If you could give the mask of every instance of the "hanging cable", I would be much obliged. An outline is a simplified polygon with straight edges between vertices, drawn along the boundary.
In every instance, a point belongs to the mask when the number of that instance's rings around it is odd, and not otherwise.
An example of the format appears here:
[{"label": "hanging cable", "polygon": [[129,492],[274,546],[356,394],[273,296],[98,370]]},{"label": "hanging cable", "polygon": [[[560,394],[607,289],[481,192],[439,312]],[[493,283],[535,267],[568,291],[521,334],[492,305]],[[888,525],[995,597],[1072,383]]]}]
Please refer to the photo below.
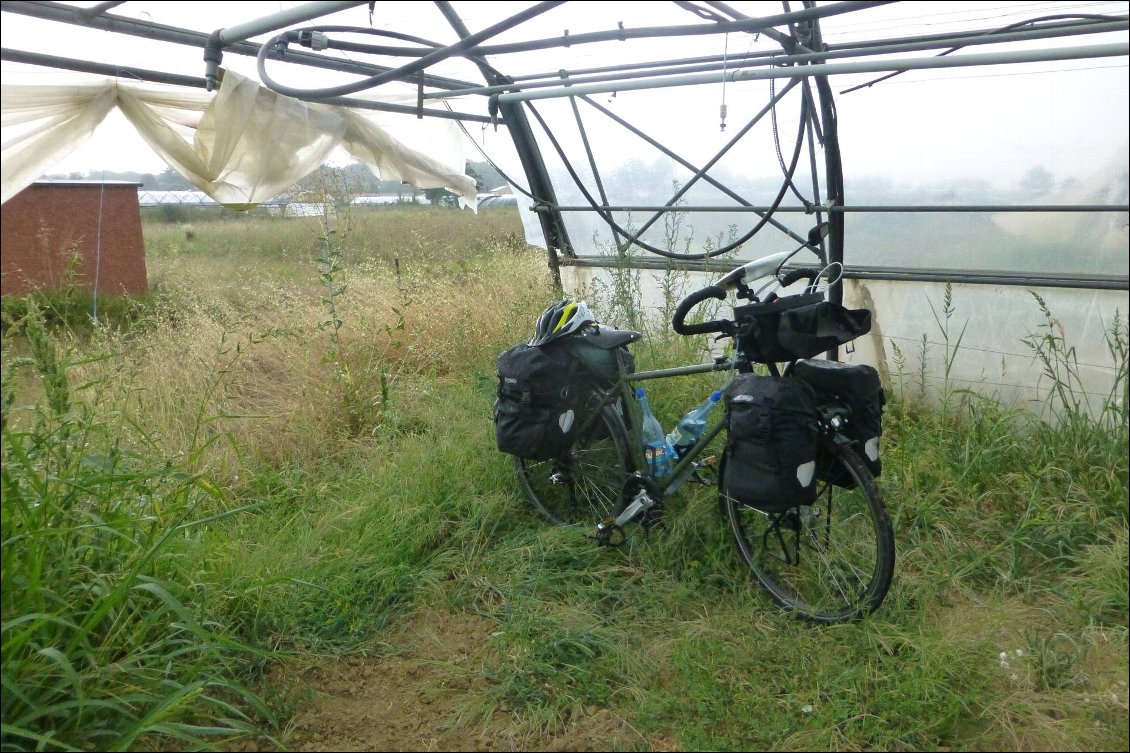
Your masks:
[{"label": "hanging cable", "polygon": [[92,321],[95,326],[99,325],[98,306],[98,292],[100,280],[100,264],[102,235],[101,231],[103,208],[103,204],[105,189],[105,170],[102,171],[96,226],[95,269],[92,299]]},{"label": "hanging cable", "polygon": [[[770,113],[772,134],[778,163],[787,184],[794,196],[809,210],[815,203],[807,199],[799,192],[792,179],[792,174],[786,167],[781,148],[778,129],[776,104],[774,104]],[[775,79],[769,79],[771,100],[775,95]]]},{"label": "hanging cable", "polygon": [[461,120],[456,122],[463,133],[491,167],[509,184],[521,193],[535,202],[539,200],[531,193],[525,189],[500,168],[479,144],[475,140],[463,124]]},{"label": "hanging cable", "polygon": [[[264,85],[277,93],[298,98],[309,98],[320,99],[351,94],[399,79],[422,70],[433,64],[457,55],[483,41],[521,24],[544,13],[561,4],[561,0],[547,0],[531,7],[483,30],[467,37],[449,46],[431,50],[417,60],[399,67],[349,84],[319,89],[304,90],[286,86],[272,79],[266,72],[266,60],[269,52],[299,40],[301,31],[287,31],[276,35],[262,45],[257,56],[257,70]],[[308,32],[314,31],[321,32],[319,28],[301,30]],[[365,34],[372,30],[357,27]]]},{"label": "hanging cable", "polygon": [[[1116,21],[1121,19],[1110,16],[1094,14],[1057,14],[1030,19],[1005,26],[983,34],[981,36],[990,36],[1007,32],[1021,27],[1049,21],[1072,20]],[[908,71],[904,69],[894,71],[862,84],[840,91],[840,94],[851,93],[890,79]],[[959,45],[948,49],[935,56],[940,57],[948,55],[963,48]]]},{"label": "hanging cable", "polygon": [[[675,253],[658,248],[637,238],[633,243],[643,249],[667,258],[683,260],[701,260],[718,257],[740,247],[764,227],[782,202],[797,166],[804,141],[805,126],[808,109],[806,100],[802,97],[797,140],[790,166],[786,173],[788,179],[783,183],[768,211],[752,229],[738,239],[711,252],[688,254]],[[630,238],[635,234],[616,223],[610,211],[599,205],[589,192],[572,166],[563,149],[543,118],[529,100],[525,104],[541,126],[573,181],[588,203],[614,232],[618,232]]]},{"label": "hanging cable", "polygon": [[724,133],[726,126],[727,109],[726,96],[727,70],[728,60],[728,41],[729,33],[724,35],[724,48],[722,78],[722,99],[720,107],[720,131]]}]

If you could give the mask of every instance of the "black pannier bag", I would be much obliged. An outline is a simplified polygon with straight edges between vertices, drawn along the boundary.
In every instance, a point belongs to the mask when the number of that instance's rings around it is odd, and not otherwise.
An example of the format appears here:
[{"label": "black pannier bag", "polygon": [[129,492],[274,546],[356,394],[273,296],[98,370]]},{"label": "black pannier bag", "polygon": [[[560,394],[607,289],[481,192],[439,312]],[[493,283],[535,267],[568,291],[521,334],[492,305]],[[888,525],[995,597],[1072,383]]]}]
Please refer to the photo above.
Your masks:
[{"label": "black pannier bag", "polygon": [[[598,392],[611,389],[619,378],[621,365],[626,373],[635,372],[635,359],[626,344],[614,344],[620,341],[634,341],[640,337],[638,333],[602,328],[591,328],[571,336],[555,341],[578,361],[579,370],[577,374],[582,399],[587,406],[590,397]],[[609,437],[609,431],[605,422],[598,419],[593,423],[592,439],[599,440]],[[619,397],[613,403],[622,420],[627,424],[628,418]],[[590,413],[582,411],[582,418],[588,419]]]},{"label": "black pannier bag", "polygon": [[545,460],[562,455],[569,449],[581,419],[582,388],[576,377],[578,369],[576,358],[556,341],[542,346],[531,346],[521,343],[500,354],[497,359],[498,383],[497,398],[493,408],[498,450],[527,459]]},{"label": "black pannier bag", "polygon": [[810,384],[796,379],[740,373],[728,387],[724,396],[728,434],[723,482],[729,495],[738,501],[766,512],[778,512],[793,506],[809,504],[815,500],[817,487],[816,462],[820,438],[816,395]]},{"label": "black pannier bag", "polygon": [[[875,478],[881,475],[882,465],[879,450],[879,440],[882,433],[882,419],[885,397],[878,371],[867,364],[851,364],[821,360],[802,360],[793,366],[793,377],[811,385],[822,403],[831,400],[843,401],[851,412],[843,433],[856,442],[856,449]],[[854,486],[854,480],[840,464],[824,471],[829,480],[838,485],[848,487]]]},{"label": "black pannier bag", "polygon": [[585,333],[580,333],[573,336],[562,338],[555,343],[565,349],[577,360],[582,372],[582,377],[590,377],[593,385],[602,388],[608,388],[614,385],[619,376],[619,368],[618,359],[625,364],[626,371],[631,374],[635,369],[634,357],[625,345],[610,348],[594,343],[594,337]]},{"label": "black pannier bag", "polygon": [[[609,435],[604,420],[589,421],[592,408],[599,403],[600,391],[612,388],[619,377],[621,367],[629,373],[635,370],[635,361],[627,345],[641,337],[640,333],[603,328],[594,326],[538,346],[519,344],[501,354],[497,361],[499,384],[494,410],[497,445],[500,451],[529,459],[544,460],[563,455],[577,439],[578,431],[585,426],[591,426],[590,440],[601,440]],[[626,421],[622,405],[616,400],[614,404]]]},{"label": "black pannier bag", "polygon": [[764,363],[788,361],[815,356],[838,345],[846,343],[870,331],[871,327],[871,312],[866,309],[849,309],[824,299],[823,293],[817,292],[778,298],[770,301],[735,307],[734,318],[737,328],[735,339],[742,352],[752,361]]}]

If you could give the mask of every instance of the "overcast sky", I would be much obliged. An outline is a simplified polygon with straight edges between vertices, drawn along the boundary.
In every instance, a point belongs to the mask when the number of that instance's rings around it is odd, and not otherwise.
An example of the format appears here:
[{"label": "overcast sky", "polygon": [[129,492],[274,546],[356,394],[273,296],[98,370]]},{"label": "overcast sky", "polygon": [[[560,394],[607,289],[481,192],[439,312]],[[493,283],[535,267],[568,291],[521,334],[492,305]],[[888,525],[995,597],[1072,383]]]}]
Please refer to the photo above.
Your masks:
[{"label": "overcast sky", "polygon": [[[912,71],[868,89],[837,96],[845,170],[849,178],[882,177],[897,181],[938,182],[969,178],[1010,183],[1037,165],[1060,177],[1081,177],[1100,169],[1124,150],[1130,125],[1126,57],[933,71]],[[1022,19],[1058,13],[1128,13],[1130,2],[902,2],[825,21],[827,41],[907,36],[961,28],[994,28]],[[203,76],[204,68],[200,49],[162,44],[4,13],[0,33],[4,47]],[[718,108],[724,94],[718,85],[693,91],[688,87],[636,95],[622,94],[602,100],[635,123],[686,136],[688,152],[709,153],[733,134],[720,132]],[[529,31],[511,32],[497,41],[615,28],[614,17],[630,26],[693,22],[693,18],[670,3],[570,3],[539,18]],[[120,116],[113,115],[90,142],[51,169],[55,173],[103,169],[159,172],[165,168]],[[258,2],[205,3],[129,2],[110,12],[206,31],[257,18],[300,3]],[[451,33],[431,3],[378,3],[373,24],[450,43]],[[531,55],[520,63],[542,71],[617,63],[630,48],[636,56],[647,44],[593,45]],[[764,103],[767,83],[732,86],[726,94],[732,125]],[[4,62],[0,68],[4,84],[89,79],[79,75]],[[455,3],[475,31],[525,3]],[[753,47],[751,35],[732,34],[729,38],[696,39],[693,54],[716,54]],[[273,70],[289,84],[313,86],[339,82],[326,72]],[[631,155],[639,143],[612,131],[602,152],[609,159]],[[1124,33],[1113,38],[1076,37],[1039,44],[1081,46],[1127,40]],[[336,16],[329,22],[368,26],[368,10],[363,6]],[[227,54],[224,65],[257,79],[253,59]],[[478,82],[475,72],[452,60],[446,74]],[[836,92],[872,76],[833,77]],[[651,43],[649,54],[673,56],[670,41]],[[779,3],[760,4],[763,13],[779,11]],[[782,114],[781,129],[789,129],[789,116]],[[597,18],[594,7],[614,14]]]}]

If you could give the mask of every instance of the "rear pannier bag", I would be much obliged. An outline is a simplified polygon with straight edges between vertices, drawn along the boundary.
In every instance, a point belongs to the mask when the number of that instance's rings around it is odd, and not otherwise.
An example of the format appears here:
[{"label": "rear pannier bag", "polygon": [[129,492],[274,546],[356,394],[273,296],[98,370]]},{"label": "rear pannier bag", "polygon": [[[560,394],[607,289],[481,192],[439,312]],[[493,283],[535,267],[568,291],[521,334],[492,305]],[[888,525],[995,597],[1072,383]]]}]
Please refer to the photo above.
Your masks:
[{"label": "rear pannier bag", "polygon": [[778,512],[797,505],[811,504],[817,495],[816,463],[819,441],[817,402],[815,392],[809,384],[795,379],[751,374],[739,374],[727,389],[724,398],[728,434],[723,482],[727,493],[737,501],[766,512]]},{"label": "rear pannier bag", "polygon": [[582,400],[582,389],[576,378],[577,361],[568,350],[552,342],[542,346],[519,344],[500,354],[497,360],[498,382],[497,398],[493,408],[498,450],[532,460],[545,460],[559,456],[567,451],[581,422],[579,412]]},{"label": "rear pannier bag", "polygon": [[[811,385],[822,404],[832,401],[842,401],[851,411],[843,434],[856,442],[857,451],[874,477],[881,476],[882,466],[879,450],[879,440],[882,433],[882,419],[885,397],[877,369],[865,364],[851,364],[821,360],[797,361],[793,368],[793,377]],[[840,464],[826,470],[829,480],[838,485],[848,487],[854,486],[854,480]]]},{"label": "rear pannier bag", "polygon": [[626,346],[607,348],[594,344],[583,334],[562,338],[554,343],[565,350],[578,361],[583,376],[591,378],[585,380],[600,388],[607,389],[614,385],[620,374],[620,364],[623,363],[625,371],[629,373],[635,371],[635,359]]},{"label": "rear pannier bag", "polygon": [[[634,357],[625,345],[608,349],[592,343],[582,333],[577,335],[559,339],[556,343],[567,351],[578,363],[579,368],[577,375],[583,401],[596,392],[610,390],[619,378],[621,366],[627,374],[635,371],[635,362]],[[609,438],[609,431],[605,422],[600,419],[594,422],[591,438],[596,440]],[[615,409],[626,425],[629,419],[623,408],[621,399],[617,398],[613,403]]]}]

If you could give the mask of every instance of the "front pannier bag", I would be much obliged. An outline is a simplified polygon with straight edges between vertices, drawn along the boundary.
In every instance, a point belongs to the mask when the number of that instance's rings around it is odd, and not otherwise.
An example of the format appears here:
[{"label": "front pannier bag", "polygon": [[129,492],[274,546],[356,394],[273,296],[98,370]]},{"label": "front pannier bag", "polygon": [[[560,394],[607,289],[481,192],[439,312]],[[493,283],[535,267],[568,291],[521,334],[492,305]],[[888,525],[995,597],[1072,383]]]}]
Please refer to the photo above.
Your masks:
[{"label": "front pannier bag", "polygon": [[[856,450],[874,477],[881,476],[882,466],[879,450],[879,440],[882,433],[882,419],[885,397],[877,369],[865,364],[850,364],[821,360],[797,361],[792,376],[811,385],[822,403],[832,400],[842,401],[849,409],[850,413],[844,432],[847,437],[856,442]],[[852,487],[855,481],[840,464],[825,470],[831,481],[839,486]]]},{"label": "front pannier bag", "polygon": [[795,379],[740,373],[728,387],[724,397],[728,435],[723,483],[728,494],[738,501],[766,512],[777,512],[797,505],[810,504],[816,497],[816,463],[819,435],[816,395],[809,384]]},{"label": "front pannier bag", "polygon": [[528,459],[545,460],[562,455],[572,444],[575,432],[580,423],[581,389],[576,378],[577,364],[573,356],[557,342],[541,346],[517,345],[502,353],[497,359],[498,389],[494,409],[497,447],[500,451]]}]

